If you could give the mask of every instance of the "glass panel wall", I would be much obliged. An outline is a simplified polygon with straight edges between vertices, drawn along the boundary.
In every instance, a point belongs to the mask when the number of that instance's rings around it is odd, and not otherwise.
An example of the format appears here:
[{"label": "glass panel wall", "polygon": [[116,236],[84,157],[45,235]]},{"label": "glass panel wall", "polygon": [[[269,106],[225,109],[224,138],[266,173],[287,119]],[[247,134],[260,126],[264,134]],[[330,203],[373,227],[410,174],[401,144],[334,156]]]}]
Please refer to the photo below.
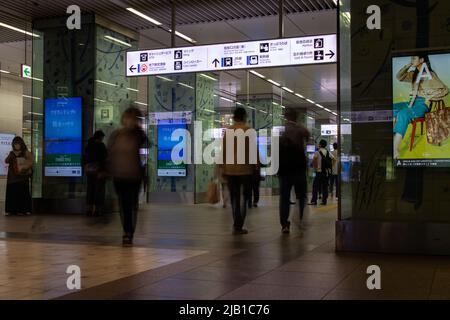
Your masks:
[{"label": "glass panel wall", "polygon": [[[399,1],[340,0],[341,100],[342,182],[341,213],[343,219],[390,222],[450,222],[449,207],[450,203],[450,172],[448,166],[439,164],[450,156],[450,135],[444,134],[439,144],[432,140],[434,124],[425,120],[434,117],[436,102],[442,100],[441,108],[448,108],[450,101],[447,89],[450,85],[447,68],[448,60],[442,55],[450,52],[450,30],[445,22],[450,13],[450,2],[420,0],[408,3]],[[425,64],[433,70],[433,77],[440,80],[432,91],[425,91],[429,86],[423,78],[418,81],[419,87],[416,95],[413,82],[407,79],[420,71]],[[369,5],[378,5],[382,10],[381,20],[382,30],[367,30],[366,23],[368,17],[365,13]],[[400,109],[400,104],[408,106],[415,112],[411,117],[407,117],[408,109]],[[424,118],[423,131],[416,119]],[[351,123],[351,133],[342,127]],[[416,113],[418,107],[424,107],[423,111]],[[435,92],[441,87],[441,95]]]}]

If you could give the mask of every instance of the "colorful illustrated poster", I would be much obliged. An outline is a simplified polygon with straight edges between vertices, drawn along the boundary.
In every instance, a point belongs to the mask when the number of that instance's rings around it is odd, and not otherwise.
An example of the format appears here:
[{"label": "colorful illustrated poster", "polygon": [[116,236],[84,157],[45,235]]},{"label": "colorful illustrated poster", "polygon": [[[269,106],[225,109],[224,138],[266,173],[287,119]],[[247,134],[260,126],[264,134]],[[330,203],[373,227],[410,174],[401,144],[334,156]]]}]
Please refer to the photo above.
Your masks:
[{"label": "colorful illustrated poster", "polygon": [[[187,169],[186,164],[182,164],[176,165],[172,160],[172,151],[176,145],[183,141],[186,141],[186,137],[180,137],[179,141],[172,141],[171,138],[174,131],[178,129],[186,130],[186,125],[180,124],[163,124],[158,126],[157,133],[158,131],[158,143],[157,160],[158,176],[163,177],[185,177],[187,173]],[[181,158],[185,155],[182,154],[183,150],[179,156]]]},{"label": "colorful illustrated poster", "polygon": [[60,177],[78,177],[82,175],[82,167],[81,163],[82,149],[82,99],[78,98],[69,98],[45,99],[45,156],[44,160],[45,170],[45,176]]},{"label": "colorful illustrated poster", "polygon": [[450,80],[450,53],[433,54],[423,53],[415,53],[415,55],[398,57],[393,57],[393,155],[395,165],[399,167],[450,167],[450,96],[449,92]]}]

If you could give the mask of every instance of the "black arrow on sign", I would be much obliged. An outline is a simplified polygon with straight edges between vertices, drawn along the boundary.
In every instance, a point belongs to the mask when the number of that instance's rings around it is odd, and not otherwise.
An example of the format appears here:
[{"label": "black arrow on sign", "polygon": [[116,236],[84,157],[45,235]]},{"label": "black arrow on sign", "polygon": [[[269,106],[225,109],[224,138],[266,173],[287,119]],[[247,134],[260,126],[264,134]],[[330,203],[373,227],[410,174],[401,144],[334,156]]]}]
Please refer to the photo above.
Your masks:
[{"label": "black arrow on sign", "polygon": [[329,50],[329,53],[328,53],[324,55],[329,56],[329,59],[332,59],[335,55],[335,53],[333,51]]},{"label": "black arrow on sign", "polygon": [[136,67],[135,68],[133,64],[129,69],[131,73],[132,72],[133,74],[134,70],[138,69]]},{"label": "black arrow on sign", "polygon": [[213,62],[213,63],[217,69],[217,64],[220,64],[220,61],[216,58]]}]

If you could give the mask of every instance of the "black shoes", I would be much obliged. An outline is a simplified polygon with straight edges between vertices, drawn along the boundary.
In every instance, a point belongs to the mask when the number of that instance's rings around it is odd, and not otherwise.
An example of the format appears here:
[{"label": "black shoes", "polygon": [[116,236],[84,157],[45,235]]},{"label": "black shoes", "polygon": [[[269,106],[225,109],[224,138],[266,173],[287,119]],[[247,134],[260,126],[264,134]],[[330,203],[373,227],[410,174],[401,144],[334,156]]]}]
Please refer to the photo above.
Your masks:
[{"label": "black shoes", "polygon": [[244,229],[240,229],[236,230],[236,228],[233,232],[233,235],[241,235],[248,234],[248,230]]},{"label": "black shoes", "polygon": [[122,245],[125,247],[131,247],[133,244],[133,237],[129,235],[124,235],[122,239]]}]

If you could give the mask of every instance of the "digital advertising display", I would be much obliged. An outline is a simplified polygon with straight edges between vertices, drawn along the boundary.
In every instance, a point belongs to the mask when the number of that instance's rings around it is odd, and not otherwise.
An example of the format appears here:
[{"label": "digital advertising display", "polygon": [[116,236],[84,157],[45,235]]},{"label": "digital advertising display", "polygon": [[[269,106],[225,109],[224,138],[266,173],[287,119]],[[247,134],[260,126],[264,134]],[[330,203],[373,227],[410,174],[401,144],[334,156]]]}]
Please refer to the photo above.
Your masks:
[{"label": "digital advertising display", "polygon": [[393,69],[392,79],[393,87],[393,154],[394,162],[397,167],[450,167],[450,109],[450,98],[449,94],[450,78],[450,53],[435,53],[420,52],[409,55],[393,57],[392,63]]},{"label": "digital advertising display", "polygon": [[78,177],[82,176],[82,166],[81,162],[82,152],[82,100],[80,97],[74,98],[45,99],[45,111],[44,148],[44,168],[45,176],[52,177]]},{"label": "digital advertising display", "polygon": [[[187,173],[187,165],[183,163],[178,165],[172,161],[172,151],[175,146],[179,144],[182,140],[186,142],[185,137],[180,137],[179,141],[172,141],[172,133],[178,129],[186,129],[186,125],[180,124],[166,124],[164,125],[158,125],[157,130],[157,139],[158,143],[157,156],[157,162],[158,176],[163,177],[185,177]],[[181,151],[179,155],[180,157],[184,157],[183,151]]]}]

